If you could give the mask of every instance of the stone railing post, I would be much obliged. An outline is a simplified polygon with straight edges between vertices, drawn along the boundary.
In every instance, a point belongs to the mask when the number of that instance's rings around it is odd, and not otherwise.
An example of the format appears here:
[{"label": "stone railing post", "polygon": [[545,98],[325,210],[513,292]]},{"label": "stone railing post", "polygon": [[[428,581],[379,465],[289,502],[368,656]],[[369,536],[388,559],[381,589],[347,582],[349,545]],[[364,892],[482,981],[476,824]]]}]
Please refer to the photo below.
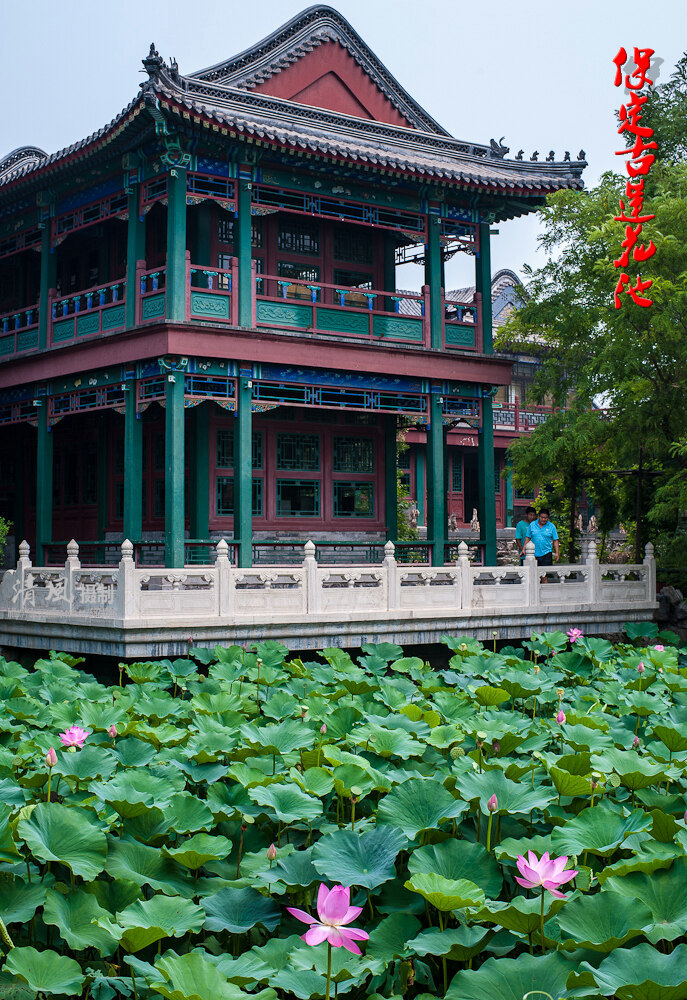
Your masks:
[{"label": "stone railing post", "polygon": [[11,599],[14,611],[24,611],[25,578],[27,573],[31,571],[32,566],[32,562],[30,558],[30,547],[28,541],[24,540],[18,546],[19,556],[16,569],[15,594]]},{"label": "stone railing post", "polygon": [[79,547],[77,542],[72,538],[67,545],[67,557],[65,563],[65,571],[67,591],[66,596],[70,610],[74,608],[74,574],[82,567],[78,556],[79,552]]},{"label": "stone railing post", "polygon": [[586,563],[588,570],[588,584],[589,602],[593,605],[599,601],[601,577],[597,551],[597,545],[595,539],[591,538],[588,543]]},{"label": "stone railing post", "polygon": [[319,611],[320,606],[318,581],[317,574],[317,562],[315,558],[316,546],[310,539],[304,546],[304,554],[303,566],[305,581],[305,610],[307,614],[315,613]]},{"label": "stone railing post", "polygon": [[470,609],[472,605],[473,579],[472,568],[468,555],[469,550],[467,544],[462,540],[458,546],[458,555],[457,564],[460,574],[460,586],[461,600],[460,605],[462,609]]},{"label": "stone railing post", "polygon": [[384,547],[384,552],[383,569],[386,575],[387,587],[387,610],[394,610],[400,608],[400,591],[399,586],[397,561],[395,557],[395,547],[392,541],[387,541]]},{"label": "stone railing post", "polygon": [[135,575],[135,566],[133,558],[133,544],[126,538],[121,545],[121,559],[118,567],[117,580],[117,607],[119,615],[122,619],[135,618],[138,608],[137,582]]},{"label": "stone railing post", "polygon": [[584,564],[586,563],[588,544],[588,539],[583,533],[580,537],[580,564]]},{"label": "stone railing post", "polygon": [[529,538],[525,543],[525,559],[523,565],[526,570],[527,576],[527,580],[528,606],[538,606],[540,603],[540,576],[537,562],[534,553],[534,542]]},{"label": "stone railing post", "polygon": [[647,568],[647,599],[653,602],[656,600],[656,565],[654,555],[654,547],[652,543],[648,542],[645,547],[645,555],[643,563]]},{"label": "stone railing post", "polygon": [[231,568],[228,555],[229,549],[228,544],[224,539],[220,539],[216,547],[215,577],[217,592],[217,610],[220,617],[230,615],[233,603],[232,598],[232,591]]}]

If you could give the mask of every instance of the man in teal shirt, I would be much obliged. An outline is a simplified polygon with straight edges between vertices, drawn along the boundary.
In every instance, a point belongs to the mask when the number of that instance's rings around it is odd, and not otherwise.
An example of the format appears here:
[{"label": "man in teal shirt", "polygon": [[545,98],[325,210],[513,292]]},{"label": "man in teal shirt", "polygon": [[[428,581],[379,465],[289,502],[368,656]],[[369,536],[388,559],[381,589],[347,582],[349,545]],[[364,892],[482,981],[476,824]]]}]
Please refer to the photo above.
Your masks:
[{"label": "man in teal shirt", "polygon": [[540,508],[538,519],[530,524],[527,537],[534,542],[534,554],[539,566],[552,566],[554,559],[557,563],[559,556],[559,543],[557,530],[554,524],[549,521],[549,508]]},{"label": "man in teal shirt", "polygon": [[536,510],[532,505],[526,509],[524,519],[520,520],[516,526],[515,539],[521,563],[524,559],[525,553],[525,546],[528,536],[529,527],[536,517]]}]

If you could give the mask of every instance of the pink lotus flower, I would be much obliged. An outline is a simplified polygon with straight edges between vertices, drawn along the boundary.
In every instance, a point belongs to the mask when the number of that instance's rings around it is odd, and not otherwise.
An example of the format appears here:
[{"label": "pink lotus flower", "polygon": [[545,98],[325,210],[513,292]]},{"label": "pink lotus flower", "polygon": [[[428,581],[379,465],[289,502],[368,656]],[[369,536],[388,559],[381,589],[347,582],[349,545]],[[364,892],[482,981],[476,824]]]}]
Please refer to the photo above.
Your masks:
[{"label": "pink lotus flower", "polygon": [[267,857],[271,862],[277,859],[277,851],[276,847],[273,842],[267,850]]},{"label": "pink lotus flower", "polygon": [[314,946],[326,940],[333,947],[342,947],[355,954],[362,954],[355,941],[368,940],[369,934],[362,930],[344,926],[358,917],[362,911],[362,907],[350,906],[350,889],[340,885],[335,886],[329,891],[323,882],[318,891],[317,906],[319,921],[301,909],[287,907],[287,911],[301,921],[311,925],[302,938],[306,944]]},{"label": "pink lotus flower", "polygon": [[640,661],[637,667],[637,671],[641,674],[645,672],[645,668],[644,663]]},{"label": "pink lotus flower", "polygon": [[495,792],[489,799],[487,803],[487,807],[488,811],[492,813],[498,811],[498,801]]},{"label": "pink lotus flower", "polygon": [[638,748],[640,744],[640,740],[638,736],[636,734],[633,739],[633,748]]},{"label": "pink lotus flower", "polygon": [[579,639],[583,637],[583,632],[579,629],[574,627],[570,629],[566,633],[571,644],[575,644]]},{"label": "pink lotus flower", "polygon": [[326,724],[323,723],[320,728],[320,732],[322,735],[326,735],[327,731],[327,729]]},{"label": "pink lotus flower", "polygon": [[515,876],[516,881],[522,886],[529,889],[541,888],[545,889],[557,898],[566,899],[565,895],[557,890],[559,886],[569,881],[577,875],[577,870],[564,869],[569,857],[550,858],[547,850],[539,860],[533,851],[528,851],[527,861],[523,855],[518,856],[516,863],[522,877]]},{"label": "pink lotus flower", "polygon": [[59,737],[65,747],[77,747],[81,749],[85,741],[90,734],[90,731],[85,730],[78,726],[72,726],[63,733],[60,734]]},{"label": "pink lotus flower", "polygon": [[560,709],[556,717],[556,723],[563,725],[566,721],[566,716],[563,710]]},{"label": "pink lotus flower", "polygon": [[53,747],[51,747],[45,757],[45,762],[47,767],[51,768],[55,766],[57,762],[57,756],[55,751]]},{"label": "pink lotus flower", "polygon": [[117,734],[117,730],[116,725],[112,724],[109,728],[108,731],[108,735],[113,739],[115,738]]},{"label": "pink lotus flower", "polygon": [[664,651],[665,647],[661,644],[657,644],[652,648],[657,651]]}]

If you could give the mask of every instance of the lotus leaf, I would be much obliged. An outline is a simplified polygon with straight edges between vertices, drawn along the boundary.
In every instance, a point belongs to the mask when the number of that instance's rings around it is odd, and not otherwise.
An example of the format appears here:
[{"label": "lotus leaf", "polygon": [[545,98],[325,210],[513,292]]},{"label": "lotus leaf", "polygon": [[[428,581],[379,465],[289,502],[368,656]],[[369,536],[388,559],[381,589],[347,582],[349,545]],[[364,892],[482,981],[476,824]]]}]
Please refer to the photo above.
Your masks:
[{"label": "lotus leaf", "polygon": [[621,1000],[684,1000],[687,992],[685,973],[687,966],[687,944],[678,945],[670,954],[663,954],[648,944],[640,944],[630,948],[619,949],[610,955],[596,968],[584,961],[580,966],[580,973],[596,984],[601,994],[609,997],[614,996]]},{"label": "lotus leaf", "polygon": [[269,899],[250,887],[240,888],[228,887],[213,895],[204,897],[202,903],[206,913],[205,928],[211,931],[226,930],[234,934],[244,933],[259,922],[272,932],[279,923],[281,918],[280,909]]},{"label": "lotus leaf", "polygon": [[579,855],[586,851],[603,856],[609,855],[631,834],[650,830],[652,824],[651,817],[639,809],[632,811],[629,816],[624,816],[605,803],[582,810],[575,818],[568,820],[563,826],[555,828],[552,834],[552,843],[557,854]]},{"label": "lotus leaf", "polygon": [[439,780],[428,778],[415,778],[398,785],[381,800],[378,811],[380,821],[400,828],[409,839],[413,839],[423,830],[437,828],[443,820],[458,818],[467,811],[468,804],[454,797]]},{"label": "lotus leaf", "polygon": [[170,859],[165,857],[156,849],[125,838],[110,839],[106,870],[113,878],[131,881],[141,886],[146,884],[166,895],[185,895],[189,885],[187,877],[183,870]]},{"label": "lotus leaf", "polygon": [[381,826],[366,833],[360,833],[350,830],[339,830],[323,835],[314,846],[312,858],[313,865],[320,874],[335,882],[349,886],[356,885],[370,889],[374,889],[395,876],[395,860],[400,850],[406,846],[408,840],[401,831],[391,826]]},{"label": "lotus leaf", "polygon": [[[158,959],[155,966],[157,977],[148,982],[150,989],[170,1000],[242,1000],[246,996],[241,989],[234,984],[230,983],[214,964],[199,952],[193,952],[180,956],[171,952]],[[277,1000],[273,990],[266,990],[254,995],[265,1000]]]},{"label": "lotus leaf", "polygon": [[208,862],[215,860],[223,860],[230,853],[232,845],[228,839],[222,836],[212,836],[202,832],[191,837],[174,848],[164,847],[163,852],[178,863],[192,870],[197,870]]},{"label": "lotus leaf", "polygon": [[94,895],[82,891],[78,891],[67,896],[49,889],[45,901],[43,915],[44,922],[58,927],[61,935],[71,948],[81,950],[91,947],[96,949],[103,956],[112,955],[116,949],[118,939],[102,927],[95,924],[96,920],[108,917],[107,911],[102,908]]},{"label": "lotus leaf", "polygon": [[78,963],[73,959],[48,949],[37,950],[32,947],[15,947],[7,956],[4,969],[23,980],[35,991],[50,994],[69,995],[80,995],[85,978]]},{"label": "lotus leaf", "polygon": [[445,878],[441,875],[418,873],[405,883],[405,887],[420,894],[437,909],[443,912],[458,909],[479,907],[484,903],[484,893],[474,882],[464,879],[453,880]]},{"label": "lotus leaf", "polygon": [[565,991],[567,977],[574,966],[558,952],[539,957],[522,954],[516,959],[500,958],[490,958],[476,971],[467,970],[458,972],[449,985],[445,1000],[521,1000],[530,994],[544,993],[557,1000]]},{"label": "lotus leaf", "polygon": [[250,798],[259,805],[265,807],[277,816],[280,822],[312,821],[322,814],[322,804],[320,800],[302,791],[298,786],[293,784],[288,785],[275,783],[264,787],[255,787],[249,790]]},{"label": "lotus leaf", "polygon": [[503,880],[499,867],[494,858],[481,844],[459,841],[451,838],[439,844],[429,845],[415,849],[410,856],[408,865],[411,875],[422,874],[437,874],[451,880],[469,879],[480,887],[488,898],[496,898],[501,891]]},{"label": "lotus leaf", "polygon": [[44,861],[58,861],[68,866],[74,874],[88,880],[95,878],[104,869],[107,852],[107,841],[104,833],[96,824],[96,815],[85,809],[73,809],[58,803],[38,803],[28,818],[19,820],[17,831],[34,855]]},{"label": "lotus leaf", "polygon": [[642,933],[642,929],[651,924],[653,919],[650,909],[642,901],[610,891],[604,891],[594,895],[578,897],[569,902],[557,917],[565,947],[571,950],[580,947],[602,952],[609,952]]},{"label": "lotus leaf", "polygon": [[640,901],[651,910],[653,926],[646,928],[646,937],[654,944],[660,941],[672,941],[682,936],[687,922],[687,858],[682,857],[675,861],[669,870],[654,871],[654,873],[636,872],[621,876],[615,875],[608,878],[604,884],[604,891],[609,890],[636,901]]}]

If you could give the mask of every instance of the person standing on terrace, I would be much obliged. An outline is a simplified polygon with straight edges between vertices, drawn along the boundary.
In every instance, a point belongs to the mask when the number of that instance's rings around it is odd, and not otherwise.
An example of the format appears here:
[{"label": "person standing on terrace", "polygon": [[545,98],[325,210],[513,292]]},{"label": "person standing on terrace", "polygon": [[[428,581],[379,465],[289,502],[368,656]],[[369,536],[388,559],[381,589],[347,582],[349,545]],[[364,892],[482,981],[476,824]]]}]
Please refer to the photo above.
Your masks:
[{"label": "person standing on terrace", "polygon": [[554,524],[549,520],[550,512],[548,508],[540,508],[538,519],[530,524],[526,536],[533,541],[535,548],[534,553],[539,566],[550,566],[559,559],[559,546],[558,533]]},{"label": "person standing on terrace", "polygon": [[524,518],[520,520],[516,526],[515,537],[517,548],[521,564],[525,556],[525,547],[528,536],[529,528],[532,522],[536,519],[537,515],[536,510],[533,506],[528,506],[525,512]]}]

